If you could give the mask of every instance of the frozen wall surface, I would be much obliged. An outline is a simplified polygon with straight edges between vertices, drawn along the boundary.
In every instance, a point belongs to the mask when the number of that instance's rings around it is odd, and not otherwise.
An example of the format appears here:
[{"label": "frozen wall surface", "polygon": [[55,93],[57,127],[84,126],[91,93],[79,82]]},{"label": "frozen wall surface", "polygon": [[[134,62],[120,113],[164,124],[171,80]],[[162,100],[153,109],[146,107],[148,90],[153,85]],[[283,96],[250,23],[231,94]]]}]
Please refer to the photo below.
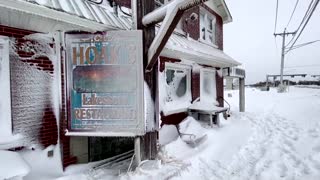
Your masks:
[{"label": "frozen wall surface", "polygon": [[13,134],[21,133],[25,137],[21,145],[26,146],[33,144],[39,144],[39,137],[40,129],[42,126],[42,120],[44,115],[44,111],[46,107],[50,106],[51,94],[50,88],[53,77],[47,73],[43,71],[37,69],[19,60],[18,56],[10,56],[11,78],[12,110]]}]

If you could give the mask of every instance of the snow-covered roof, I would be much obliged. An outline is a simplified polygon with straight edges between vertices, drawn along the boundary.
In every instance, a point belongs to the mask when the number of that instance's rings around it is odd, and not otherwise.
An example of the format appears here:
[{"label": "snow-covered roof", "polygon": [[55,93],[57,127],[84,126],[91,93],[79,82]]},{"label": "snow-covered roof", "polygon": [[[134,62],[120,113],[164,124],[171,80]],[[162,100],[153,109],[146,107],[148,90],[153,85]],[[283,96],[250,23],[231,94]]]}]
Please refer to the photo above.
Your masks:
[{"label": "snow-covered roof", "polygon": [[[0,1],[0,20],[1,24],[19,28],[43,32],[47,32],[60,30],[65,31],[91,31],[124,30],[131,29],[132,25],[131,17],[126,16],[120,10],[118,16],[114,13],[108,2],[104,2],[104,4],[100,5],[84,0],[7,0],[5,1]],[[240,64],[227,55],[222,51],[198,41],[193,40],[177,34],[173,34],[166,45],[161,55],[175,58],[191,60],[203,64],[207,64],[215,66],[224,67],[235,66]]]},{"label": "snow-covered roof", "polygon": [[8,0],[4,1],[0,1],[0,24],[14,27],[42,32],[57,31],[57,30],[68,31],[74,30],[83,31],[102,31],[120,29],[129,29],[131,26],[131,18],[120,13],[117,17],[113,12],[112,9],[108,4],[104,5],[98,5],[85,0]]},{"label": "snow-covered roof", "polygon": [[213,65],[211,66],[220,67],[227,67],[240,65],[241,64],[226,54],[222,51],[216,48],[201,42],[194,40],[190,38],[187,38],[182,35],[176,34],[175,33],[171,35],[171,36],[164,49],[161,53],[162,56],[181,59],[191,60],[200,64]]},{"label": "snow-covered roof", "polygon": [[232,17],[230,12],[226,4],[225,0],[211,0],[204,3],[206,4],[206,5],[213,9],[214,9],[215,12],[219,14],[222,18],[224,24],[231,22],[232,22]]}]

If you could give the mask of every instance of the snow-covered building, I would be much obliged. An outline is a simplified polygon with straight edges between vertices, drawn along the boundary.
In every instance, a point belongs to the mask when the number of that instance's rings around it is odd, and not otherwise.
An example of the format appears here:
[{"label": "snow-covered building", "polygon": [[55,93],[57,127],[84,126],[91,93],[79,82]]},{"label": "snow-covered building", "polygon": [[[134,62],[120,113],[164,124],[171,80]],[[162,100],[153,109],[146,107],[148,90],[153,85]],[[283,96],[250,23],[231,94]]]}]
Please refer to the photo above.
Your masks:
[{"label": "snow-covered building", "polygon": [[[190,114],[189,107],[193,104],[197,104],[197,106],[210,106],[213,108],[216,106],[224,107],[223,86],[223,69],[239,65],[241,64],[223,52],[223,25],[232,21],[232,17],[224,0],[219,0],[215,1],[211,0],[200,5],[188,10],[184,13],[173,34],[166,45],[165,49],[162,51],[159,63],[159,99],[160,119],[163,124],[178,124]],[[159,2],[168,3],[165,0]]]},{"label": "snow-covered building", "polygon": [[[131,17],[124,12],[110,6],[109,1],[104,1],[100,4],[94,1],[81,0],[7,0],[0,2],[0,69],[1,89],[0,106],[1,114],[0,149],[20,150],[24,148],[29,148],[36,152],[40,150],[45,150],[45,158],[49,161],[62,162],[62,167],[79,162],[85,162],[97,160],[107,157],[109,152],[103,150],[117,151],[117,146],[114,142],[114,138],[99,138],[84,136],[66,136],[66,130],[70,124],[70,108],[71,104],[68,94],[67,61],[69,52],[66,46],[67,34],[81,33],[85,34],[99,32],[107,32],[116,30],[130,30],[132,25]],[[234,60],[223,52],[223,24],[231,22],[232,18],[224,0],[212,0],[191,9],[185,13],[161,54],[158,64],[158,92],[155,106],[160,121],[164,124],[176,124],[182,121],[188,114],[188,107],[199,99],[206,104],[223,107],[223,82],[222,69],[241,64]],[[130,8],[130,0],[116,0],[117,4]],[[129,150],[134,146],[127,142],[118,153]],[[124,142],[127,140],[119,138],[116,142]]]}]

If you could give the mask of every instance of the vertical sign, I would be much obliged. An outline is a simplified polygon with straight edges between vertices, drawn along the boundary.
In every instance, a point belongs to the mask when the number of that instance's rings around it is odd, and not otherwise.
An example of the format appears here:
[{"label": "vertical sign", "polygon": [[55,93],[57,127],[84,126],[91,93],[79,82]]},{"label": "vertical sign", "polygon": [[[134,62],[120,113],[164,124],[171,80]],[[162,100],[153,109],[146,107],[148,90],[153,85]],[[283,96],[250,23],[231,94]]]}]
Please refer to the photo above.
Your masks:
[{"label": "vertical sign", "polygon": [[145,132],[145,127],[143,107],[143,84],[142,53],[142,31],[112,31],[101,34],[67,34],[66,38],[67,46],[67,82],[69,105],[68,130],[67,135],[102,136],[130,136],[143,135]]}]

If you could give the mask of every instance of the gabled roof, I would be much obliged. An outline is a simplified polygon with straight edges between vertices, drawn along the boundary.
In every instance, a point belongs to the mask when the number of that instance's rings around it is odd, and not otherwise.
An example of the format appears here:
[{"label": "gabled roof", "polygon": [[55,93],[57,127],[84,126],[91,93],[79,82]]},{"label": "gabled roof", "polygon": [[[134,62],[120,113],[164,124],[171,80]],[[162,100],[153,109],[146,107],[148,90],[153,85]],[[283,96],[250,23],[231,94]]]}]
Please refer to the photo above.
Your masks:
[{"label": "gabled roof", "polygon": [[210,0],[204,3],[210,7],[210,5],[212,5],[214,9],[213,10],[222,17],[223,23],[225,24],[231,22],[232,22],[232,17],[230,12],[225,2],[225,0]]}]

